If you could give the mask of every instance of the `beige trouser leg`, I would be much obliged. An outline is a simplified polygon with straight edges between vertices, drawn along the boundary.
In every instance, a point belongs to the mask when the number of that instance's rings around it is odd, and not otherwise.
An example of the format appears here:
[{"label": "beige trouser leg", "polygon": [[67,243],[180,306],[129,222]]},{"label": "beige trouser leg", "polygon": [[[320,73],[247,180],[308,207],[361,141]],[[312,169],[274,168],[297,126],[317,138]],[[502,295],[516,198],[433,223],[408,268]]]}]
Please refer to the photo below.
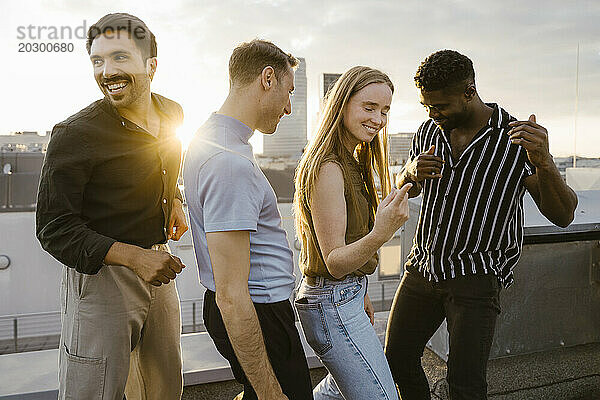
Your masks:
[{"label": "beige trouser leg", "polygon": [[163,285],[157,288],[152,287],[154,297],[149,309],[140,341],[131,354],[129,374],[125,393],[128,400],[180,399],[183,385],[180,340],[181,333],[180,312],[180,305],[175,282],[171,281],[168,285]]},{"label": "beige trouser leg", "polygon": [[97,275],[81,274],[70,268],[64,267],[63,284],[61,288],[62,306],[62,329],[59,356],[59,399],[122,400],[127,387],[127,400],[144,399],[180,399],[182,387],[180,340],[180,318],[179,301],[174,282],[157,288],[143,281],[128,268],[121,266],[103,266]]}]

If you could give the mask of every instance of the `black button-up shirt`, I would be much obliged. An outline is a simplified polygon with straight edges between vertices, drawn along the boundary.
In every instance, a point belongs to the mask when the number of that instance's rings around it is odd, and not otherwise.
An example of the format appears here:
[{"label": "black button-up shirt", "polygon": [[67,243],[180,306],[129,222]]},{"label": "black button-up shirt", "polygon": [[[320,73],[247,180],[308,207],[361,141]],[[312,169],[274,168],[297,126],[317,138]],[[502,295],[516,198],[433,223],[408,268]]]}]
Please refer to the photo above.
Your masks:
[{"label": "black button-up shirt", "polygon": [[167,239],[167,228],[174,197],[181,198],[177,183],[181,161],[181,144],[174,131],[182,123],[183,113],[178,103],[152,93],[152,99],[161,117],[159,136],[155,137],[119,115],[107,99],[98,100],[54,127],[42,169],[36,211],[36,234],[43,248],[62,263],[82,273],[93,274],[98,272],[109,249],[116,240],[146,248],[158,243],[165,243]]}]

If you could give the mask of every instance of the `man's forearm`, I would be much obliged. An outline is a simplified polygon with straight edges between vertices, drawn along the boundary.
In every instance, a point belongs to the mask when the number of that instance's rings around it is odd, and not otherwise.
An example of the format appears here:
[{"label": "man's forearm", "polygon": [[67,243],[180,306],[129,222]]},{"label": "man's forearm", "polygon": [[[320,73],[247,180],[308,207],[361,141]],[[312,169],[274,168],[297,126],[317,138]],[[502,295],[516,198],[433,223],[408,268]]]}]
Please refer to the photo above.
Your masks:
[{"label": "man's forearm", "polygon": [[115,242],[110,248],[104,259],[104,263],[107,265],[121,265],[129,267],[132,263],[139,248],[133,245],[119,242]]},{"label": "man's forearm", "polygon": [[230,340],[238,360],[251,384],[259,397],[277,394],[282,392],[268,357],[260,324],[253,304],[249,295],[237,296],[220,296],[217,290],[216,300]]},{"label": "man's forearm", "polygon": [[43,249],[63,264],[85,274],[95,274],[101,269],[104,257],[116,240],[93,231],[87,227],[79,218],[68,215],[68,211],[57,211],[40,206],[36,212],[36,235]]},{"label": "man's forearm", "polygon": [[544,215],[554,223],[562,227],[568,226],[574,218],[574,212],[578,202],[577,197],[573,190],[564,182],[556,166],[553,163],[547,167],[541,168],[537,168],[536,173],[538,177],[538,188],[540,196],[540,209]]}]

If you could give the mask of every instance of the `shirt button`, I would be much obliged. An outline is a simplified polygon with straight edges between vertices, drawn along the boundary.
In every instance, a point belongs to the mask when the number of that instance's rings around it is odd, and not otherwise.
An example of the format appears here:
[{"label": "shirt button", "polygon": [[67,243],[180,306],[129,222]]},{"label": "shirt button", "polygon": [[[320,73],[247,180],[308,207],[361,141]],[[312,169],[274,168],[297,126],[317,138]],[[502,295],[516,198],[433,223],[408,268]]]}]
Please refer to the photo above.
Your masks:
[{"label": "shirt button", "polygon": [[121,124],[123,126],[125,126],[126,125],[124,121],[122,121]]},{"label": "shirt button", "polygon": [[166,169],[163,169],[162,172],[163,175],[166,175],[166,171],[167,173]]},{"label": "shirt button", "polygon": [[166,204],[167,203],[167,199],[165,198],[163,198],[163,203]]}]

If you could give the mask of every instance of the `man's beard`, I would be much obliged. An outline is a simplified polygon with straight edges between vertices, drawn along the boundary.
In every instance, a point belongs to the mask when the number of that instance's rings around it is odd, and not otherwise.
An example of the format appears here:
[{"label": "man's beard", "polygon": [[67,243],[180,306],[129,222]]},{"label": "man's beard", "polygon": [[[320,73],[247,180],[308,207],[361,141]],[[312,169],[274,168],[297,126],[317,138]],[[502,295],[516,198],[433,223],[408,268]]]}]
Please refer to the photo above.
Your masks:
[{"label": "man's beard", "polygon": [[[149,79],[146,74],[138,74],[134,76],[121,75],[102,80],[102,90],[107,98],[114,107],[127,107],[139,100],[140,97],[144,94],[146,89],[149,91],[150,84]],[[123,82],[121,81],[127,82],[126,92],[119,96],[112,95],[108,90],[105,85],[115,82]]]}]

